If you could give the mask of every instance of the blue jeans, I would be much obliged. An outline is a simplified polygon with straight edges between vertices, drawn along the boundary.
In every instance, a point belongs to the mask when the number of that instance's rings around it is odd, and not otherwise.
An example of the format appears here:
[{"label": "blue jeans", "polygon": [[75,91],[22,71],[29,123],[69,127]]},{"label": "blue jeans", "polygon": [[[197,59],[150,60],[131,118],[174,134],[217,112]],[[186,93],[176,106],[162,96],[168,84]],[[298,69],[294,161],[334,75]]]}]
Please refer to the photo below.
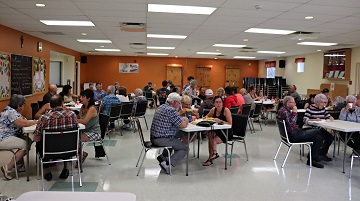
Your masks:
[{"label": "blue jeans", "polygon": [[300,129],[290,134],[289,137],[290,142],[296,143],[297,142],[313,142],[313,143],[311,147],[312,156],[312,160],[317,161],[318,161],[318,157],[320,153],[320,150],[323,145],[323,137],[321,131],[318,129]]}]

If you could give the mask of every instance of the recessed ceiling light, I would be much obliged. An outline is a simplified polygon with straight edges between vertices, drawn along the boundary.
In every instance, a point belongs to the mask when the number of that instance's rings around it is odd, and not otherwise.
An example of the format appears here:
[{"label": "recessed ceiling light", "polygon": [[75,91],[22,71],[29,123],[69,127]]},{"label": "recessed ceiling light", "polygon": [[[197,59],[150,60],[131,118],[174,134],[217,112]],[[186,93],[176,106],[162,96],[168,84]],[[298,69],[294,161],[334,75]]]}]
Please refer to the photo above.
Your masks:
[{"label": "recessed ceiling light", "polygon": [[229,44],[215,44],[212,46],[219,47],[227,47],[240,48],[244,47],[247,45],[243,45]]},{"label": "recessed ceiling light", "polygon": [[88,34],[86,33],[81,33],[81,35],[86,36]]},{"label": "recessed ceiling light", "polygon": [[218,58],[213,58],[216,59]]},{"label": "recessed ceiling light", "polygon": [[178,56],[175,56],[175,58],[178,58]]},{"label": "recessed ceiling light", "polygon": [[184,39],[188,36],[182,35],[172,35],[156,34],[147,34],[147,37],[150,38],[164,38],[179,39]]},{"label": "recessed ceiling light", "polygon": [[287,52],[275,51],[257,51],[257,53],[271,54],[283,54]]},{"label": "recessed ceiling light", "polygon": [[257,57],[249,56],[235,56],[232,58],[246,59],[253,59]]},{"label": "recessed ceiling light", "polygon": [[319,52],[322,50],[317,50]]},{"label": "recessed ceiling light", "polygon": [[45,4],[37,3],[39,4],[34,4],[38,7],[45,7]]},{"label": "recessed ceiling light", "polygon": [[90,21],[68,21],[52,20],[41,20],[39,21],[47,25],[60,26],[96,26]]},{"label": "recessed ceiling light", "polygon": [[315,17],[311,16],[306,16],[305,19],[313,19]]},{"label": "recessed ceiling light", "polygon": [[209,15],[212,13],[217,9],[213,7],[208,7],[190,6],[174,5],[154,4],[148,4],[148,12],[155,12],[172,13],[191,14],[196,14]]},{"label": "recessed ceiling light", "polygon": [[270,34],[274,34],[287,35],[295,32],[297,31],[287,30],[283,30],[271,29],[255,28],[251,28],[243,32],[256,33]]},{"label": "recessed ceiling light", "polygon": [[118,49],[94,49],[97,51],[106,51],[115,52],[119,52],[122,50]]},{"label": "recessed ceiling light", "polygon": [[222,53],[218,52],[198,52],[195,54],[200,54],[213,55],[219,55]]},{"label": "recessed ceiling light", "polygon": [[147,49],[163,49],[168,50],[175,49],[175,47],[168,47],[154,46],[147,46]]},{"label": "recessed ceiling light", "polygon": [[248,42],[250,40],[248,39],[243,39],[244,42]]},{"label": "recessed ceiling light", "polygon": [[296,44],[300,45],[304,45],[317,46],[331,46],[336,45],[339,43],[334,43],[318,42],[303,42],[299,43]]},{"label": "recessed ceiling light", "polygon": [[77,39],[78,42],[89,43],[113,43],[109,40],[100,40],[86,39]]},{"label": "recessed ceiling light", "polygon": [[99,46],[103,48],[104,47],[106,46],[101,45],[103,46]]},{"label": "recessed ceiling light", "polygon": [[158,56],[166,56],[170,54],[162,53],[147,53],[147,55]]}]

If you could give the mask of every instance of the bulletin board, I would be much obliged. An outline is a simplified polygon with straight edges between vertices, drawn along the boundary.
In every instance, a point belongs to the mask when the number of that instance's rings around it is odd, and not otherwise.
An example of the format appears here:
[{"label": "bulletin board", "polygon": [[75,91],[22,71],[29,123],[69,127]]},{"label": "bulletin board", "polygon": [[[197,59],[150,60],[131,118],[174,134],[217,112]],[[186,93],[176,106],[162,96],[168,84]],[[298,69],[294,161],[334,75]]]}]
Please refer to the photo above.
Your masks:
[{"label": "bulletin board", "polygon": [[171,80],[174,85],[180,87],[182,86],[182,66],[167,66],[167,74],[166,78],[167,80]]},{"label": "bulletin board", "polygon": [[211,82],[210,80],[211,66],[197,66],[197,74],[196,79],[198,82],[198,86],[201,86],[210,87]]},{"label": "bulletin board", "polygon": [[229,86],[240,87],[240,67],[238,66],[226,66],[226,76],[225,80],[226,80],[225,86]]},{"label": "bulletin board", "polygon": [[45,85],[46,73],[46,63],[44,59],[38,58],[33,58],[33,94],[40,93],[42,93],[46,91]]},{"label": "bulletin board", "polygon": [[2,100],[9,99],[11,95],[11,90],[10,92],[11,86],[11,76],[10,78],[11,72],[11,58],[10,54],[4,53],[0,53],[0,95],[0,100]]}]

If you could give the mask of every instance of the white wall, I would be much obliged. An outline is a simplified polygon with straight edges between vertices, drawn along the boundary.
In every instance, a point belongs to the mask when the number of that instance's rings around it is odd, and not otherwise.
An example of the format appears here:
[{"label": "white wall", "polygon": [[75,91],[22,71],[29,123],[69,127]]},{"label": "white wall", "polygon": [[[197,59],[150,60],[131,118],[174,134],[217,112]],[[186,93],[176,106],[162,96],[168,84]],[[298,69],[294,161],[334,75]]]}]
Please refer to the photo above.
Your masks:
[{"label": "white wall", "polygon": [[62,62],[62,68],[61,79],[62,77],[61,84],[64,85],[65,85],[67,81],[67,79],[69,79],[71,80],[71,86],[75,78],[75,57],[66,55],[60,54],[53,52],[52,52],[50,57],[50,61],[58,61]]}]

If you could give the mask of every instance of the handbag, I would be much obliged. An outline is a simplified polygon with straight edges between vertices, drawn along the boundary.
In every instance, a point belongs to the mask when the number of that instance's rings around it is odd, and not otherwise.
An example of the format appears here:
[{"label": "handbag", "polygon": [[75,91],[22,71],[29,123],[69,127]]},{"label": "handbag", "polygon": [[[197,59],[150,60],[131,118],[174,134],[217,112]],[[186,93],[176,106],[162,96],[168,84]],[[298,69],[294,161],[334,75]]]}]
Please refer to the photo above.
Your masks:
[{"label": "handbag", "polygon": [[217,122],[211,121],[201,121],[195,125],[198,125],[196,126],[206,127],[210,127],[215,123]]}]

